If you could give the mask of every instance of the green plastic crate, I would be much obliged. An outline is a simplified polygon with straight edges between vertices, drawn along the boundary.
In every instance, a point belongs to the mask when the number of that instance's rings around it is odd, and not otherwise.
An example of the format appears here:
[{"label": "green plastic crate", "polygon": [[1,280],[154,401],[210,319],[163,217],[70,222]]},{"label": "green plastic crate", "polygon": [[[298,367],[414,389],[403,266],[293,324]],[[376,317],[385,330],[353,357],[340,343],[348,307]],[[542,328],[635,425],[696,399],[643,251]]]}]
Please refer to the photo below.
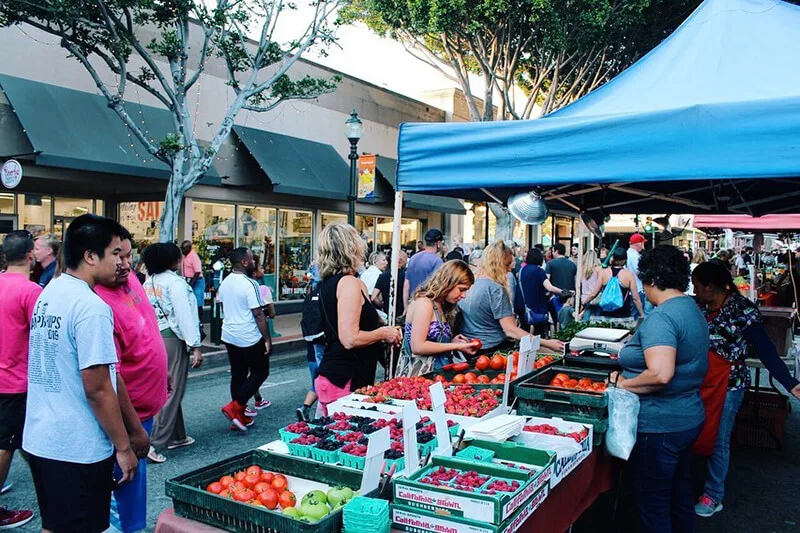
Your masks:
[{"label": "green plastic crate", "polygon": [[388,472],[392,465],[397,465],[395,472],[401,472],[405,467],[405,462],[404,457],[397,459],[385,459],[386,465],[386,471]]},{"label": "green plastic crate", "polygon": [[341,452],[339,455],[339,459],[342,466],[358,470],[363,470],[365,466],[365,457],[357,456]]},{"label": "green plastic crate", "polygon": [[564,365],[548,366],[514,387],[518,401],[517,410],[518,414],[548,418],[556,417],[571,421],[591,424],[595,426],[596,440],[601,438],[607,428],[608,410],[608,401],[606,393],[593,391],[581,391],[550,386],[549,383],[556,374],[562,372],[575,379],[588,378],[594,381],[604,381],[608,376],[608,372]]},{"label": "green plastic crate", "polygon": [[292,456],[304,458],[311,458],[311,449],[315,446],[311,445],[305,445],[288,442],[287,446]]},{"label": "green plastic crate", "polygon": [[320,449],[316,445],[311,447],[310,452],[310,457],[315,460],[328,464],[332,465],[338,463],[340,459],[340,449],[334,450],[333,451]]},{"label": "green plastic crate", "polygon": [[438,446],[438,438],[434,436],[434,439],[426,443],[418,444],[419,453],[420,457],[423,457],[429,453],[432,453]]},{"label": "green plastic crate", "polygon": [[[342,526],[342,509],[333,511],[320,521],[311,523],[303,522],[273,511],[234,501],[205,491],[207,485],[225,475],[240,471],[253,464],[269,471],[316,481],[334,486],[346,486],[354,490],[360,488],[362,473],[323,464],[300,458],[274,454],[259,450],[253,450],[171,479],[166,482],[166,495],[172,498],[175,513],[179,516],[208,524],[235,533],[335,533],[340,531]],[[365,496],[375,496],[375,491]]]},{"label": "green plastic crate", "polygon": [[469,446],[455,453],[457,457],[474,461],[485,462],[492,462],[495,455],[493,451],[473,446]]},{"label": "green plastic crate", "polygon": [[293,440],[301,436],[302,435],[290,432],[284,428],[280,428],[279,433],[280,437],[283,442],[288,444]]}]

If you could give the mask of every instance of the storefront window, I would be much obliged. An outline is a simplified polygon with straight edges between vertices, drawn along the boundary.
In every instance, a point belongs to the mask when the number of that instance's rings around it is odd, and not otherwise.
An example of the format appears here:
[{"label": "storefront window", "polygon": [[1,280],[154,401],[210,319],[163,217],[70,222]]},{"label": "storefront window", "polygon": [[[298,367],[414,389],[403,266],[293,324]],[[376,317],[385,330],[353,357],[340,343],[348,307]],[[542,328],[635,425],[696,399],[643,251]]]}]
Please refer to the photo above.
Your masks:
[{"label": "storefront window", "polygon": [[14,194],[10,193],[0,193],[0,214],[15,214],[15,207]]},{"label": "storefront window", "polygon": [[197,202],[192,202],[192,240],[196,245],[196,251],[206,266],[210,266],[211,262],[216,258],[229,256],[234,247],[234,238],[235,230],[234,205]]},{"label": "storefront window", "polygon": [[356,216],[356,225],[355,227],[366,243],[366,254],[367,258],[375,249],[375,217],[369,216]]},{"label": "storefront window", "polygon": [[95,208],[94,213],[98,215],[105,216],[105,202],[102,200],[95,200]]},{"label": "storefront window", "polygon": [[[402,219],[401,226],[401,248],[405,249],[416,250],[416,242],[419,238],[419,231],[420,221],[413,219]],[[376,227],[377,231],[377,250],[387,252],[391,250],[393,230],[393,218],[378,218]]]},{"label": "storefront window", "polygon": [[248,247],[259,260],[259,264],[264,268],[265,274],[263,282],[275,293],[276,289],[275,262],[275,240],[277,220],[276,209],[272,208],[239,205],[237,225],[238,245]]},{"label": "storefront window", "polygon": [[321,213],[321,224],[320,231],[330,224],[336,222],[340,222],[344,223],[347,222],[347,217],[345,214],[335,213]]},{"label": "storefront window", "polygon": [[133,237],[135,249],[141,250],[150,244],[158,241],[161,214],[164,206],[163,202],[123,202],[119,203],[119,222],[130,232]]},{"label": "storefront window", "polygon": [[513,239],[515,243],[524,248],[528,248],[528,236],[529,226],[516,219],[513,219]]},{"label": "storefront window", "polygon": [[55,197],[54,224],[53,233],[62,240],[68,226],[74,219],[84,214],[93,213],[93,201],[90,199],[81,199],[65,198]]},{"label": "storefront window", "polygon": [[312,227],[313,213],[305,211],[281,210],[279,214],[279,272],[279,292],[281,299],[303,299],[306,291],[307,282],[305,276],[311,263],[312,233]]},{"label": "storefront window", "polygon": [[29,231],[35,236],[50,232],[52,231],[51,208],[52,204],[50,196],[46,196],[31,194],[22,194],[18,196],[18,206],[19,216],[18,227]]}]

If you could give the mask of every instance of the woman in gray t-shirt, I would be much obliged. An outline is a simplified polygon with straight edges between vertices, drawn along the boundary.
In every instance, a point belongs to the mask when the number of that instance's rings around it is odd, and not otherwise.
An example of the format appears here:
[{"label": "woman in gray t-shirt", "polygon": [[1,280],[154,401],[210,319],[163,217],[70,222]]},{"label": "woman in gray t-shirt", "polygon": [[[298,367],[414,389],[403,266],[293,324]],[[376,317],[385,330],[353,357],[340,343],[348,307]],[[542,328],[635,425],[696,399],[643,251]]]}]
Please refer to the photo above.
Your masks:
[{"label": "woman in gray t-shirt", "polygon": [[[509,286],[508,275],[514,264],[513,250],[501,240],[488,246],[483,253],[481,267],[476,278],[475,283],[466,296],[458,305],[462,313],[462,321],[460,333],[471,339],[478,338],[484,346],[480,353],[499,350],[512,349],[515,342],[530,334],[517,326],[514,314]],[[542,346],[557,351],[563,351],[563,343],[555,340],[541,340]]]},{"label": "woman in gray t-shirt", "polygon": [[640,402],[637,441],[630,458],[635,492],[643,531],[692,531],[695,518],[691,471],[692,447],[702,428],[705,416],[704,406],[700,396],[700,388],[707,372],[709,339],[707,323],[695,301],[684,294],[688,285],[690,272],[689,263],[681,251],[672,246],[663,245],[643,253],[639,263],[639,273],[647,299],[655,306],[620,353],[620,362],[624,370],[616,386],[638,395]]}]

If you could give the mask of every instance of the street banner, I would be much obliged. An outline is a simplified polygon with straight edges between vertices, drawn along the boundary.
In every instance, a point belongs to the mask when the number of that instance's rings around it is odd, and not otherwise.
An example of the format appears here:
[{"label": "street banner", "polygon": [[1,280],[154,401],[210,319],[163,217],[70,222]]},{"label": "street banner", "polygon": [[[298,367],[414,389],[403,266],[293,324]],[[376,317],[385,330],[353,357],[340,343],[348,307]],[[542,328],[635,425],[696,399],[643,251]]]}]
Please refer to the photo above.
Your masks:
[{"label": "street banner", "polygon": [[359,156],[359,162],[358,198],[375,198],[376,167],[376,155],[372,154],[368,154]]}]

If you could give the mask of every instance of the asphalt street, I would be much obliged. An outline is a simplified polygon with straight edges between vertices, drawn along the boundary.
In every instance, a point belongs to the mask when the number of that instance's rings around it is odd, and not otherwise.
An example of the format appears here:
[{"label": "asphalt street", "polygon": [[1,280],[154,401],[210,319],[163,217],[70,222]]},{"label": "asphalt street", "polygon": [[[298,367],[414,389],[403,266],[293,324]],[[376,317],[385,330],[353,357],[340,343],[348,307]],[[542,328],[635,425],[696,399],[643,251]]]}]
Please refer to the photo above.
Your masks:
[{"label": "asphalt street", "polygon": [[[148,465],[149,504],[148,509],[148,531],[153,531],[157,516],[172,503],[164,494],[164,483],[168,479],[254,448],[278,438],[278,429],[291,421],[309,386],[309,376],[304,353],[293,352],[275,357],[269,379],[262,388],[262,394],[273,402],[272,406],[260,412],[253,427],[245,434],[231,431],[219,408],[229,399],[229,375],[224,356],[209,357],[204,368],[191,372],[186,396],[183,403],[188,433],[198,441],[193,446],[165,453],[168,462],[158,465]],[[792,401],[793,410],[786,425],[787,437],[782,451],[767,451],[748,448],[734,448],[724,511],[709,519],[698,519],[698,532],[760,533],[800,531],[800,452],[800,410],[797,402]],[[0,505],[16,508],[36,509],[36,500],[28,467],[18,454],[14,461],[9,479],[16,485],[9,493],[0,497]],[[596,532],[621,531],[602,519],[589,521],[575,530]],[[38,516],[31,523],[13,531],[28,532],[40,531]],[[599,506],[612,507],[613,498],[599,501]]]}]

